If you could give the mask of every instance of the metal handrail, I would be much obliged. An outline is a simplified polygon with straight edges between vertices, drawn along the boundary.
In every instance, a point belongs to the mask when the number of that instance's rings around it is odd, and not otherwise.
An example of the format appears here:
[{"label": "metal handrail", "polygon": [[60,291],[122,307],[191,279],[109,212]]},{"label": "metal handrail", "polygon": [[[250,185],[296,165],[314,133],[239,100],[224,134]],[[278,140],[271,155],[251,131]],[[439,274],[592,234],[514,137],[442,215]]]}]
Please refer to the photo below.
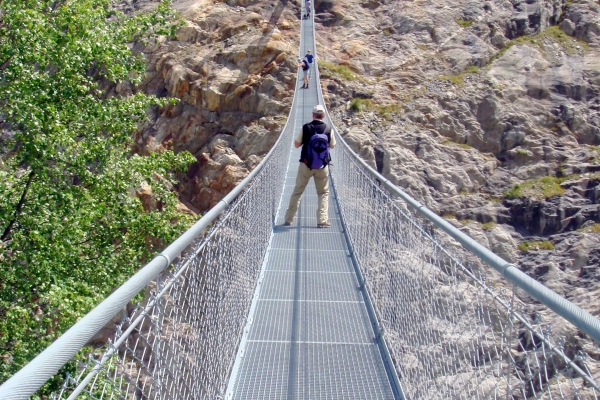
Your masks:
[{"label": "metal handrail", "polygon": [[279,138],[261,162],[250,172],[251,173],[189,229],[102,302],[82,318],[41,353],[4,383],[0,387],[0,400],[25,400],[35,393],[45,382],[53,376],[82,348],[124,307],[142,290],[162,272],[212,224],[215,220],[244,190],[253,179],[263,168],[281,141],[291,119],[298,92],[294,91],[292,103],[286,123],[282,129]]},{"label": "metal handrail", "polygon": [[[506,279],[574,325],[600,345],[600,320],[521,271],[514,265],[500,257],[457,228],[416,200],[379,173],[357,155],[342,137],[330,117],[327,106],[323,104],[325,108],[327,117],[338,139],[355,159],[368,173],[389,191],[400,198],[412,209],[456,240],[482,260],[482,261],[496,270]],[[315,58],[315,70],[319,92],[322,93],[317,61]]]}]

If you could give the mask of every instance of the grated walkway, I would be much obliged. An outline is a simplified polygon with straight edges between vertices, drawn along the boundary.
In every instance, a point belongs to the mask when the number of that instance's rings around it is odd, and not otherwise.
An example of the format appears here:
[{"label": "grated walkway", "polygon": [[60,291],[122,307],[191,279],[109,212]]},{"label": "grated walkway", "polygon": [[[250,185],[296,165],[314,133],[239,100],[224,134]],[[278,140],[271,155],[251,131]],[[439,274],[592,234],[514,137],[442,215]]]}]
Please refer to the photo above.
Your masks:
[{"label": "grated walkway", "polygon": [[[294,186],[301,149],[293,149],[290,157],[285,188],[281,198],[269,248],[248,321],[248,327],[240,349],[228,391],[227,399],[392,399],[396,397],[386,370],[345,237],[334,192],[330,185],[329,216],[332,227],[328,229],[316,229],[317,197],[313,180],[306,188],[295,220],[291,227],[283,227],[283,218]],[[318,94],[314,74],[311,75],[309,90],[303,90],[301,76],[297,83],[298,96],[294,117],[294,132],[299,132],[303,123],[310,121],[313,106],[317,103]],[[312,19],[302,23],[301,48],[303,54],[314,47]]]}]

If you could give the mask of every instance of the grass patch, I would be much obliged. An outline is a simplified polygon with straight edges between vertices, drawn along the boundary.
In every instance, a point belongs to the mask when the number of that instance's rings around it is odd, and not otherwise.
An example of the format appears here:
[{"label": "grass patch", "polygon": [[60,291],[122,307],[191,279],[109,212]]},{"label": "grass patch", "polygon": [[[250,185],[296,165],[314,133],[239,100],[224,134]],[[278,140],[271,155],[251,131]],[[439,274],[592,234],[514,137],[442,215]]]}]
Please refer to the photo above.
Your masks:
[{"label": "grass patch", "polygon": [[583,145],[589,148],[590,150],[595,151],[600,153],[600,146],[589,145],[585,144],[587,145]]},{"label": "grass patch", "polygon": [[496,225],[496,223],[492,221],[491,222],[485,223],[481,225],[482,229],[486,230],[490,230],[494,228]]},{"label": "grass patch", "polygon": [[464,225],[467,225],[471,223],[476,222],[475,220],[470,219],[467,219],[463,220],[458,221],[460,222]]},{"label": "grass patch", "polygon": [[594,224],[581,228],[578,229],[578,231],[588,233],[600,233],[600,223],[594,223]]},{"label": "grass patch", "polygon": [[588,159],[592,163],[596,163],[594,164],[600,163],[600,146],[586,145],[585,146],[587,147],[592,151],[596,154]]},{"label": "grass patch", "polygon": [[350,109],[355,112],[359,112],[367,109],[371,109],[373,105],[371,100],[369,99],[355,98],[351,100],[350,105]]},{"label": "grass patch", "polygon": [[465,143],[457,143],[449,140],[445,140],[443,143],[444,145],[455,146],[460,147],[464,149],[473,149],[473,147]]},{"label": "grass patch", "polygon": [[524,242],[523,242],[518,245],[518,249],[524,252],[527,252],[533,250],[554,250],[555,248],[553,244],[549,241],[532,241],[530,242],[526,241]]},{"label": "grass patch", "polygon": [[521,149],[517,149],[516,152],[516,154],[520,155],[525,156],[529,155],[529,152],[527,150]]},{"label": "grass patch", "polygon": [[457,22],[457,24],[464,28],[467,28],[471,26],[473,22],[474,21],[466,20],[459,19],[455,21]]},{"label": "grass patch", "polygon": [[464,82],[462,78],[462,74],[456,74],[458,75],[452,75],[450,76],[442,75],[437,78],[440,80],[448,81],[457,85],[461,84]]},{"label": "grass patch", "polygon": [[579,40],[568,35],[557,26],[550,26],[543,31],[539,34],[543,37],[547,37],[552,39],[556,42],[564,47],[567,52],[571,54],[577,52],[577,47],[583,48],[585,50],[589,50],[589,44],[583,40]]},{"label": "grass patch", "polygon": [[571,175],[563,177],[551,177],[551,176],[530,180],[523,183],[514,185],[511,189],[504,192],[504,197],[509,198],[528,197],[541,199],[548,198],[564,194],[565,190],[561,185],[561,184],[566,181],[578,176],[574,175]]},{"label": "grass patch", "polygon": [[348,65],[340,64],[336,64],[322,60],[318,62],[320,70],[324,71],[325,73],[324,77],[334,75],[345,80],[349,81],[353,81],[357,80],[362,82],[366,82],[366,80],[354,72]]},{"label": "grass patch", "polygon": [[443,216],[442,217],[446,219],[456,219],[456,216],[452,213],[445,213],[441,215]]},{"label": "grass patch", "polygon": [[517,184],[512,187],[512,188],[508,190],[503,193],[503,196],[507,198],[515,198],[522,197],[521,189],[521,185],[519,184]]},{"label": "grass patch", "polygon": [[398,103],[391,103],[393,104],[385,105],[381,105],[375,106],[375,108],[379,114],[383,117],[389,117],[389,116],[394,114],[398,114],[402,112],[402,105]]},{"label": "grass patch", "polygon": [[402,110],[402,106],[398,103],[394,103],[387,105],[381,105],[375,104],[371,99],[353,98],[350,103],[350,109],[355,112],[359,112],[369,110],[377,112],[381,117],[386,118],[393,114],[399,114]]},{"label": "grass patch", "polygon": [[519,37],[510,41],[492,57],[489,63],[491,63],[500,57],[513,46],[526,44],[535,46],[544,51],[546,50],[543,43],[545,39],[550,39],[559,44],[564,48],[567,53],[572,54],[578,51],[577,46],[584,50],[589,50],[589,44],[585,41],[574,38],[568,35],[557,26],[550,26],[536,35]]},{"label": "grass patch", "polygon": [[589,174],[588,177],[589,179],[595,181],[600,180],[600,171]]},{"label": "grass patch", "polygon": [[448,76],[444,75],[438,76],[438,79],[441,80],[448,81],[457,85],[464,83],[464,77],[468,74],[476,74],[480,72],[479,68],[476,66],[471,65],[473,66],[470,66],[464,71],[460,73],[453,75]]}]

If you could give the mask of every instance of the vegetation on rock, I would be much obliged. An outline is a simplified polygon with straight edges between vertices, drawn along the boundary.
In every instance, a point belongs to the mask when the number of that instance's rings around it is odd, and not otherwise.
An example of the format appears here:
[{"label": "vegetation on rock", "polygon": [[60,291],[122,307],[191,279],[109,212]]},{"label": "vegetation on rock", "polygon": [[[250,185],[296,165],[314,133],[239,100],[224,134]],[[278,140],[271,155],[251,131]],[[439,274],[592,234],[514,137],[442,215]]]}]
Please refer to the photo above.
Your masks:
[{"label": "vegetation on rock", "polygon": [[448,76],[442,75],[438,77],[438,79],[448,81],[458,85],[464,83],[464,77],[468,74],[475,74],[479,73],[479,68],[476,66],[471,65],[473,66],[470,66],[464,71],[460,73],[453,75]]},{"label": "vegetation on rock", "polygon": [[459,25],[464,28],[466,28],[472,25],[473,21],[460,19],[456,21],[458,25]]},{"label": "vegetation on rock", "polygon": [[[110,0],[55,1],[51,0],[5,0],[0,5],[0,104],[5,130],[0,137],[0,354],[0,383],[7,379],[125,280],[160,247],[174,239],[191,222],[191,218],[176,211],[177,198],[170,189],[171,172],[184,170],[194,159],[187,153],[162,152],[143,157],[130,152],[131,135],[146,118],[146,111],[150,105],[164,105],[167,101],[144,95],[112,96],[107,94],[107,87],[135,85],[145,72],[145,60],[130,50],[130,43],[161,34],[171,34],[171,12],[167,4],[161,4],[156,11],[129,18],[113,9]],[[152,205],[144,204],[136,195],[136,188],[145,187],[152,195]],[[42,389],[40,396],[56,388],[56,381],[51,380]]]},{"label": "vegetation on rock", "polygon": [[600,233],[600,223],[593,223],[593,224],[583,227],[579,229],[580,232],[591,233]]},{"label": "vegetation on rock", "polygon": [[504,197],[511,198],[524,197],[528,197],[542,199],[549,198],[564,194],[565,190],[560,184],[574,177],[571,176],[559,177],[548,176],[540,178],[526,181],[520,184],[514,185],[511,189],[504,192]]},{"label": "vegetation on rock", "polygon": [[359,112],[369,110],[377,112],[381,117],[386,118],[390,117],[392,115],[400,113],[402,111],[402,107],[399,103],[395,103],[383,105],[374,103],[371,99],[353,98],[350,102],[350,109],[355,112]]},{"label": "vegetation on rock", "polygon": [[588,43],[582,40],[575,39],[564,32],[557,26],[550,26],[535,35],[524,35],[510,41],[491,58],[490,63],[496,60],[508,51],[512,46],[528,44],[537,47],[542,51],[546,50],[545,43],[548,42],[555,42],[562,46],[568,54],[573,54],[581,50],[589,50],[590,47]]},{"label": "vegetation on rock", "polygon": [[352,81],[356,80],[363,81],[364,79],[354,72],[348,65],[340,64],[336,64],[322,60],[320,60],[318,64],[320,69],[322,72],[321,76],[327,77],[333,75],[337,76],[343,79],[348,81]]},{"label": "vegetation on rock", "polygon": [[355,112],[359,112],[372,107],[372,103],[370,99],[355,98],[350,101],[350,109]]},{"label": "vegetation on rock", "polygon": [[533,250],[552,250],[555,248],[553,244],[549,241],[526,241],[518,245],[518,249],[524,252],[527,252]]},{"label": "vegetation on rock", "polygon": [[487,230],[485,231],[493,229],[496,225],[496,223],[492,221],[490,222],[488,222],[481,225],[482,229]]},{"label": "vegetation on rock", "polygon": [[442,143],[445,145],[454,146],[462,147],[460,148],[467,149],[473,149],[473,147],[468,144],[464,143],[457,143],[450,140],[446,140]]}]

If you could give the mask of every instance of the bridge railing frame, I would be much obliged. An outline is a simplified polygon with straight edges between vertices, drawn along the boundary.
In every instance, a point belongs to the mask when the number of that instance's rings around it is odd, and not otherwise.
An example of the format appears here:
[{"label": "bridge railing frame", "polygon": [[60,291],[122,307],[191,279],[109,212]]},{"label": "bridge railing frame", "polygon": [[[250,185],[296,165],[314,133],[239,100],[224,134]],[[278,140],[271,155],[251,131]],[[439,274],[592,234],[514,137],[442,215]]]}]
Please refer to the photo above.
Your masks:
[{"label": "bridge railing frame", "polygon": [[[68,361],[102,328],[142,290],[173,263],[235,200],[266,164],[277,147],[284,138],[284,134],[292,117],[291,111],[288,119],[277,142],[257,167],[237,186],[178,239],[159,254],[130,279],[59,338],[33,360],[0,387],[0,398],[9,400],[29,398]],[[480,244],[417,201],[371,167],[354,152],[339,133],[336,127],[332,124],[333,129],[339,141],[372,178],[405,203],[414,211],[450,236],[513,284],[518,287],[574,325],[596,342],[600,344],[600,321],[596,318],[522,272],[517,267],[498,256]],[[545,341],[551,350],[565,358],[574,370],[586,379],[587,374],[564,355],[560,349],[554,346],[541,335],[540,340]],[[318,58],[313,65],[319,90],[320,101],[324,104],[319,76]],[[597,387],[594,381],[589,382],[592,386]],[[525,325],[530,323],[525,320],[521,320]],[[293,103],[297,96],[295,91]],[[316,47],[314,53],[317,58]]]}]

